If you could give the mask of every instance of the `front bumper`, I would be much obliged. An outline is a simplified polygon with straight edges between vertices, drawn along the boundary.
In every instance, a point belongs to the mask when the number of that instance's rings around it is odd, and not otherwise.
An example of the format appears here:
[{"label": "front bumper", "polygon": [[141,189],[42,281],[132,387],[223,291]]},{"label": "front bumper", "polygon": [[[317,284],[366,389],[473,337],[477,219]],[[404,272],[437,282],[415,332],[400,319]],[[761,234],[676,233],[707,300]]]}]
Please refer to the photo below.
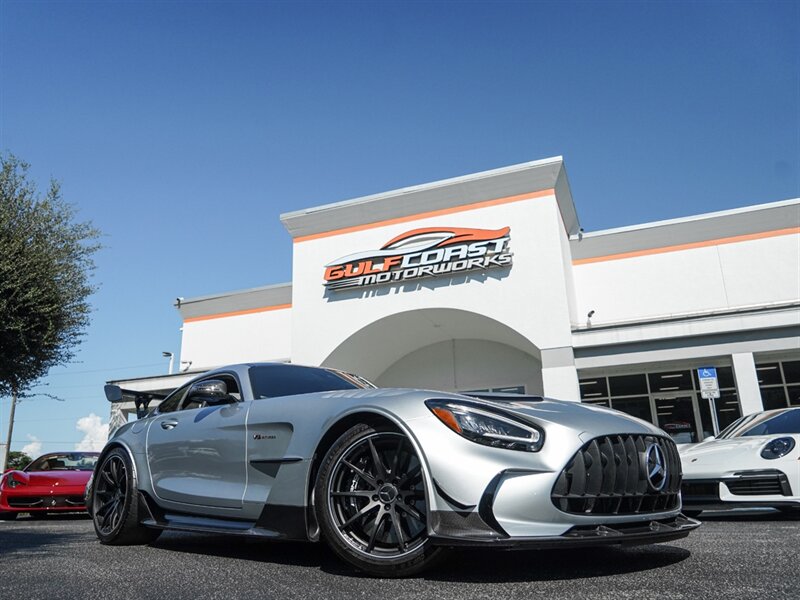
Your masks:
[{"label": "front bumper", "polygon": [[682,485],[683,507],[688,510],[720,510],[744,507],[766,507],[800,505],[800,498],[794,496],[787,475],[778,469],[738,471],[728,476],[712,478],[685,478]]},{"label": "front bumper", "polygon": [[84,512],[86,508],[82,488],[69,488],[61,490],[57,494],[48,489],[32,489],[26,486],[21,486],[15,490],[4,489],[0,495],[0,512],[34,513],[43,512]]},{"label": "front bumper", "polygon": [[450,536],[438,534],[430,537],[435,545],[450,546],[486,546],[511,549],[542,549],[576,547],[588,547],[610,545],[623,545],[628,546],[661,543],[683,538],[699,526],[700,522],[681,515],[671,518],[640,522],[585,526],[574,526],[560,536],[473,538],[466,536]]}]

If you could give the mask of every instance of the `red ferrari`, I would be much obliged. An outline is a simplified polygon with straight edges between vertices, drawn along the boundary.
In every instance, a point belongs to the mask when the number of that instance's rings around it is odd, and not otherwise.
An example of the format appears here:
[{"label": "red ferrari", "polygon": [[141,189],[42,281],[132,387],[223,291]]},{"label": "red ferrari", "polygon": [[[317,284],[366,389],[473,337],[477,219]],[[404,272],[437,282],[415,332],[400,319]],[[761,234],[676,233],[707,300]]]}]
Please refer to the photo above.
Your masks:
[{"label": "red ferrari", "polygon": [[82,512],[86,510],[84,495],[84,491],[100,453],[88,452],[58,452],[43,455],[32,462],[23,469],[7,471],[0,479],[0,520],[14,520],[19,513],[29,513],[35,517],[57,512]]}]

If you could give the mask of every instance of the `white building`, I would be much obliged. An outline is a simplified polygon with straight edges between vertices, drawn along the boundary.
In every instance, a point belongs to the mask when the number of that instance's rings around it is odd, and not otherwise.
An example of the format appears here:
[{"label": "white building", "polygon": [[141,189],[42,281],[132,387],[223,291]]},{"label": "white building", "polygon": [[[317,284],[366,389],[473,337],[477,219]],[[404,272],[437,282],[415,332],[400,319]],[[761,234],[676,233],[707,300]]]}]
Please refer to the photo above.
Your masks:
[{"label": "white building", "polygon": [[[355,372],[385,387],[416,387],[448,390],[507,389],[608,405],[656,423],[681,441],[698,441],[715,430],[709,402],[700,398],[696,369],[711,366],[717,369],[722,396],[716,402],[716,415],[721,428],[742,414],[800,402],[800,200],[796,199],[691,217],[582,234],[562,158],[553,158],[403,189],[281,215],[293,241],[293,282],[184,300],[177,306],[184,320],[181,357],[192,373],[235,362],[281,361],[328,366]],[[118,382],[126,389],[169,390],[189,379],[190,374]]]}]

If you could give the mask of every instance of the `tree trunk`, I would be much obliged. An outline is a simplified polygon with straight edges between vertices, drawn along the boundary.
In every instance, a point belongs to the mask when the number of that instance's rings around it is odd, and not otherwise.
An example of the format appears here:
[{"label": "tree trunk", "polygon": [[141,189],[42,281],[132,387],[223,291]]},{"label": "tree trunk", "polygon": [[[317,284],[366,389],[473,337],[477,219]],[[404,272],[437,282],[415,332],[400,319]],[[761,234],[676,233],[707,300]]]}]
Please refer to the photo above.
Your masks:
[{"label": "tree trunk", "polygon": [[4,472],[7,468],[9,458],[11,450],[11,444],[17,399],[17,391],[16,387],[12,387],[11,404],[7,437],[6,450],[3,460],[2,469],[0,473]]}]

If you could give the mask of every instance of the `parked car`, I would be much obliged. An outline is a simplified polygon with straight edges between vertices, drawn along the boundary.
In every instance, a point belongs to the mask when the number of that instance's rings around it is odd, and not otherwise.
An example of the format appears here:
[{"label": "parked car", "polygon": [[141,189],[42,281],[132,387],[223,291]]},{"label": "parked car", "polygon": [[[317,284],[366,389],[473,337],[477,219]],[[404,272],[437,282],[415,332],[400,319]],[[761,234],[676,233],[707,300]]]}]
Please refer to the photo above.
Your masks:
[{"label": "parked car", "polygon": [[717,436],[701,443],[679,447],[684,471],[684,479],[682,487],[683,502],[686,514],[699,515],[702,510],[720,510],[744,507],[772,507],[789,511],[800,509],[800,411],[799,407],[760,412],[744,416],[730,425]]},{"label": "parked car", "polygon": [[[460,394],[409,389],[379,389],[362,378],[336,370],[283,364],[246,364],[217,369],[177,389],[148,415],[117,430],[106,445],[87,491],[97,537],[104,544],[148,543],[164,529],[223,533],[285,540],[326,541],[338,556],[361,570],[379,576],[404,576],[431,566],[452,546],[544,548],[663,542],[683,537],[700,524],[681,515],[680,495],[681,469],[677,449],[668,435],[650,424],[608,409],[517,394]],[[107,385],[108,400],[142,399],[142,395]]]},{"label": "parked car", "polygon": [[42,517],[49,513],[78,512],[86,512],[84,491],[99,456],[97,452],[56,452],[43,455],[33,461],[22,470],[9,470],[0,477],[0,520],[14,520],[21,513],[29,513],[34,517]]}]

